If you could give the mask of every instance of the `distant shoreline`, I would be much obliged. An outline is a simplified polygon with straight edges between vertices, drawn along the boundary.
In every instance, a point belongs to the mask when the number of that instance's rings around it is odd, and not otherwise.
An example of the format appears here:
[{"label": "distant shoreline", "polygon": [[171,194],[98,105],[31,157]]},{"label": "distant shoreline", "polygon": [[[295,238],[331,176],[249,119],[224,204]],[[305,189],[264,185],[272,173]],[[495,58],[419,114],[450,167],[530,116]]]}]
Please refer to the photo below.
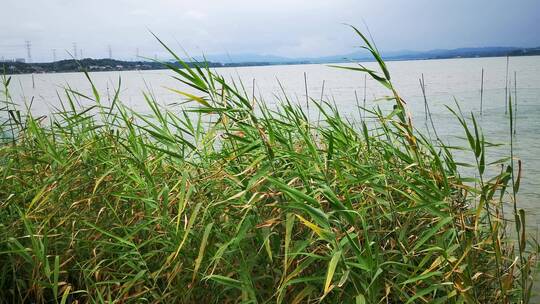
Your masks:
[{"label": "distant shoreline", "polygon": [[[0,62],[0,73],[10,75],[54,73],[89,72],[126,71],[157,70],[171,69],[165,65],[172,65],[178,68],[184,68],[180,63],[169,61],[162,62],[152,61],[127,61],[111,59],[96,59],[86,58],[79,60],[63,60],[54,62],[36,63],[12,62]],[[339,60],[308,60],[273,62],[240,62],[226,63],[206,61],[207,62],[186,62],[191,67],[197,66],[214,68],[235,67],[270,66],[289,65],[320,64],[362,62],[372,62],[372,58],[352,57]],[[428,60],[455,59],[478,58],[509,57],[540,56],[540,48],[535,48],[524,51],[517,51],[504,54],[475,54],[475,53],[450,56],[439,55],[437,56],[420,56],[410,55],[390,56],[384,57],[384,61],[405,61]]]}]

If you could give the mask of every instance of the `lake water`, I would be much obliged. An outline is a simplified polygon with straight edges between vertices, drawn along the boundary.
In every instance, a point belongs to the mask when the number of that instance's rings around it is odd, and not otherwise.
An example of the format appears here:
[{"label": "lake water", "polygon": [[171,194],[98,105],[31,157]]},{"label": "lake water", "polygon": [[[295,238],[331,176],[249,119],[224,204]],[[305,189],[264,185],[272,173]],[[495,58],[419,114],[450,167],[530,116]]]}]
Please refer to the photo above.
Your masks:
[{"label": "lake water", "polygon": [[[507,144],[491,150],[488,161],[509,155],[509,122],[505,107],[506,58],[474,58],[435,60],[388,62],[394,85],[406,101],[413,116],[415,125],[420,128],[425,125],[424,102],[418,79],[424,74],[427,97],[436,129],[443,141],[456,143],[456,136],[463,136],[463,131],[445,105],[455,106],[454,99],[458,101],[464,113],[474,112],[478,115],[480,100],[481,69],[485,69],[484,81],[483,116],[478,118],[489,141]],[[215,70],[223,76],[242,79],[248,92],[252,92],[252,84],[255,83],[255,94],[262,97],[268,103],[275,103],[278,98],[272,94],[281,92],[277,79],[281,82],[287,94],[300,104],[305,104],[304,72],[307,77],[308,95],[319,100],[324,80],[324,99],[334,101],[344,115],[358,119],[359,112],[356,106],[355,90],[362,104],[364,93],[364,74],[330,67],[326,65],[284,65],[278,66],[223,68]],[[540,212],[536,212],[540,197],[540,56],[510,58],[509,66],[510,90],[514,96],[514,75],[517,75],[517,130],[514,153],[523,161],[523,179],[519,197],[519,206],[529,211],[528,224],[536,229],[540,223]],[[118,85],[118,77],[122,78],[121,101],[139,111],[147,111],[142,95],[142,91],[151,91],[163,105],[178,103],[182,100],[181,96],[170,92],[165,88],[187,89],[180,82],[171,78],[172,73],[165,70],[151,71],[99,72],[90,75],[105,100]],[[91,95],[90,85],[82,73],[59,73],[55,74],[13,75],[11,90],[14,100],[20,103],[33,99],[33,113],[45,114],[51,111],[51,107],[58,104],[57,91],[60,95],[65,85]],[[389,104],[378,99],[388,94],[387,90],[373,80],[368,79],[365,93],[367,97],[367,107]],[[375,67],[374,63],[365,63],[369,67]]]}]

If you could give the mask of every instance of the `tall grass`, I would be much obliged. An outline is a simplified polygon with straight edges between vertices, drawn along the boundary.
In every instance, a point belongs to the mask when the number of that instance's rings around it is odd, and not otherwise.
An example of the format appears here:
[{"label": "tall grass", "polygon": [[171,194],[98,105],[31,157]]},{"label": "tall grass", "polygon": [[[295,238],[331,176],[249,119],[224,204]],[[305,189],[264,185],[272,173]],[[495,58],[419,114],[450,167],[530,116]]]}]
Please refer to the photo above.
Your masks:
[{"label": "tall grass", "polygon": [[[368,74],[388,89],[395,107],[390,114],[378,109],[365,109],[377,122],[356,124],[342,117],[334,104],[309,98],[310,107],[320,112],[321,121],[309,121],[306,111],[285,96],[274,109],[245,91],[242,84],[227,80],[207,67],[186,65],[171,51],[182,68],[166,63],[179,81],[194,90],[187,92],[175,90],[191,104],[179,109],[162,108],[151,94],[144,95],[152,114],[146,115],[131,110],[121,102],[120,83],[110,104],[105,105],[91,80],[92,97],[67,89],[60,107],[46,119],[18,109],[9,95],[9,78],[3,77],[5,124],[1,125],[5,139],[0,149],[0,302],[74,303],[112,302],[117,303],[309,303],[529,303],[536,255],[533,240],[526,234],[525,216],[515,199],[521,177],[506,159],[486,164],[489,145],[472,115],[470,120],[455,110],[456,121],[463,125],[467,147],[475,161],[469,165],[457,162],[452,148],[431,140],[415,129],[405,103],[392,84],[389,72],[375,47],[358,31],[360,38],[379,64],[378,72],[361,66],[350,68]],[[476,167],[478,178],[472,179],[460,175],[461,165]],[[510,211],[514,214],[517,237],[511,236],[506,216]],[[92,106],[82,108],[76,104],[80,98],[94,101]],[[487,177],[485,168],[500,166],[500,173]],[[510,202],[513,212],[502,208]]]}]

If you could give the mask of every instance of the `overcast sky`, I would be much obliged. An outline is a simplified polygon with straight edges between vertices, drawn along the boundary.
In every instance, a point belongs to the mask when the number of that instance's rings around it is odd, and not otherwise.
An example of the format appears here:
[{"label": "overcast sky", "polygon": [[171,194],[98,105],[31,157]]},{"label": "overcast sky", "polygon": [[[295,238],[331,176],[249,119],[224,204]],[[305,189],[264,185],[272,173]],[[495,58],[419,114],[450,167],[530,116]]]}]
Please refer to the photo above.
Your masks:
[{"label": "overcast sky", "polygon": [[386,51],[489,46],[540,46],[540,0],[332,0],[88,0],[1,0],[0,35],[0,58],[26,57],[25,40],[31,41],[33,61],[52,61],[52,49],[56,49],[57,59],[65,58],[75,42],[85,57],[107,57],[109,44],[114,58],[134,59],[138,47],[140,56],[161,57],[166,55],[147,29],[152,30],[175,49],[185,48],[191,55],[223,53],[238,54],[245,53],[268,54],[292,57],[324,56],[351,53],[358,42],[351,31],[341,23],[348,23],[363,27],[363,19],[367,23],[380,50]]}]

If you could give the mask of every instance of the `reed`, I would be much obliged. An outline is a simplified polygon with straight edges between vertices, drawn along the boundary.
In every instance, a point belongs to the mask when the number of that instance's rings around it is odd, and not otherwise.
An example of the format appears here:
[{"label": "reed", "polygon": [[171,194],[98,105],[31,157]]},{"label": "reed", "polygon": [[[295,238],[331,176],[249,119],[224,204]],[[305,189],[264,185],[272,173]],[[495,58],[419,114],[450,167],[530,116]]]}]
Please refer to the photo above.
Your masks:
[{"label": "reed", "polygon": [[364,109],[363,114],[363,118],[365,121],[366,117],[366,108],[367,90],[367,74],[364,74],[364,89],[363,94],[363,109]]},{"label": "reed", "polygon": [[506,59],[506,71],[505,76],[506,74],[505,81],[505,115],[508,114],[508,107],[509,93],[508,89],[509,81],[509,56],[507,56]]},{"label": "reed", "polygon": [[434,134],[436,139],[439,140],[439,137],[434,123],[433,120],[432,114],[430,110],[426,94],[425,86],[425,82],[423,73],[422,73],[420,81],[420,85],[423,96],[424,101],[425,115],[425,125],[429,136],[428,117]]},{"label": "reed", "polygon": [[514,135],[516,134],[517,130],[517,105],[518,101],[517,94],[517,73],[518,72],[514,71],[514,106],[513,110],[514,114]]},{"label": "reed", "polygon": [[362,114],[361,110],[364,109],[360,106],[359,101],[359,100],[356,89],[354,91],[355,99],[357,111],[358,111],[358,116],[363,122],[365,119],[365,118]]},{"label": "reed", "polygon": [[481,75],[481,79],[480,96],[480,114],[482,117],[483,113],[483,102],[484,84],[484,68],[482,68]]},{"label": "reed", "polygon": [[[295,104],[284,94],[276,108],[271,108],[262,100],[250,98],[240,83],[227,80],[206,66],[188,66],[171,51],[183,68],[167,63],[178,81],[191,87],[189,92],[172,89],[189,103],[177,108],[162,108],[151,94],[144,94],[151,114],[139,114],[122,103],[120,80],[109,105],[104,103],[88,76],[93,93],[89,96],[66,88],[59,109],[45,119],[17,110],[9,94],[9,78],[3,77],[4,99],[2,134],[10,134],[0,147],[0,302],[69,303],[109,302],[114,303],[270,303],[529,303],[536,256],[533,238],[526,233],[525,213],[515,206],[521,176],[505,158],[489,164],[485,161],[490,147],[473,115],[469,119],[451,108],[466,137],[464,149],[474,157],[473,163],[463,164],[455,159],[453,147],[433,142],[416,130],[377,50],[359,31],[355,31],[378,63],[378,70],[347,66],[342,68],[366,73],[389,90],[394,108],[390,113],[377,108],[367,110],[375,121],[359,126],[343,118],[334,104],[309,98],[312,106],[320,112],[323,123],[310,122],[302,106]],[[518,239],[510,237],[503,205],[512,204]],[[458,169],[463,165],[476,168],[478,179],[467,177]],[[486,167],[502,166],[499,172],[486,177]],[[93,105],[84,108],[77,105],[79,99],[93,100]]]}]

